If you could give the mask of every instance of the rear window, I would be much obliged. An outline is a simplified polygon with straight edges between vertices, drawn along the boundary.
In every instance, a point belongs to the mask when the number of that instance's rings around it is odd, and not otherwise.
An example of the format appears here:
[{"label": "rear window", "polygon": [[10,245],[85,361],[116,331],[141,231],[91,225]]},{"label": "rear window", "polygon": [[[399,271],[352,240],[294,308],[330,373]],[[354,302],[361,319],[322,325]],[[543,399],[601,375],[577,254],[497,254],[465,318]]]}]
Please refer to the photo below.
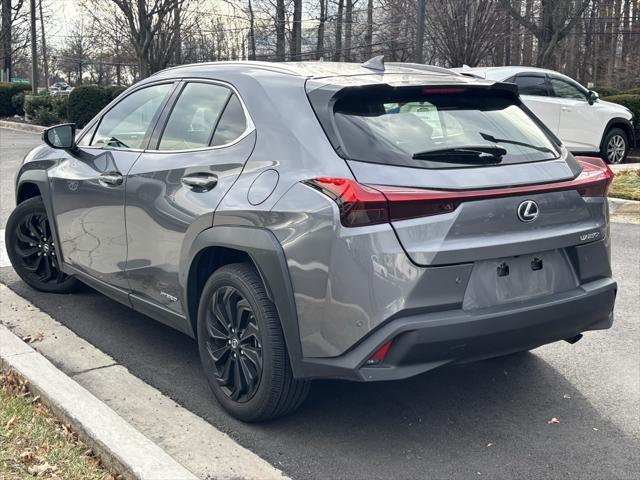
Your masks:
[{"label": "rear window", "polygon": [[350,159],[374,163],[425,168],[457,168],[471,166],[532,162],[559,158],[558,148],[529,115],[516,104],[516,99],[505,92],[458,88],[412,88],[399,90],[374,92],[366,89],[347,94],[336,102],[333,110],[334,121],[343,155]]}]

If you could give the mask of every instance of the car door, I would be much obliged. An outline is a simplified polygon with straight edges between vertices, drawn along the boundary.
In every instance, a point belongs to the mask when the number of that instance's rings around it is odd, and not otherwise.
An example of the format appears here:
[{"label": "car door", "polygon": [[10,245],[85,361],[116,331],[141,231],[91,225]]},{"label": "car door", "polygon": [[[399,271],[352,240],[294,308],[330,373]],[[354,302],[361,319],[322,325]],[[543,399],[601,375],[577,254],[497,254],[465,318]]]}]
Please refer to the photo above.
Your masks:
[{"label": "car door", "polygon": [[90,126],[78,142],[78,149],[49,172],[52,186],[52,199],[60,242],[60,248],[65,264],[102,282],[121,289],[128,290],[128,282],[124,273],[127,244],[126,239],[124,210],[126,175],[145,147],[162,105],[173,87],[173,83],[164,83],[139,89],[129,94],[115,105],[96,122]]},{"label": "car door", "polygon": [[560,105],[550,95],[548,82],[545,74],[538,72],[527,72],[516,75],[513,81],[518,87],[519,93],[524,103],[553,133],[557,135],[559,126],[560,112]]},{"label": "car door", "polygon": [[549,75],[549,80],[552,97],[560,104],[560,119],[558,136],[570,151],[598,151],[602,133],[603,127],[597,107],[588,102],[588,91],[569,79],[558,76]]},{"label": "car door", "polygon": [[159,319],[171,318],[170,323],[179,328],[180,317],[187,310],[180,278],[180,256],[187,239],[212,226],[215,208],[239,175],[254,146],[255,140],[253,125],[237,93],[231,86],[217,82],[185,81],[178,87],[180,91],[174,103],[166,107],[151,140],[149,147],[134,164],[128,176],[125,213],[128,238],[127,274],[132,289],[131,300],[135,308],[152,314]]}]

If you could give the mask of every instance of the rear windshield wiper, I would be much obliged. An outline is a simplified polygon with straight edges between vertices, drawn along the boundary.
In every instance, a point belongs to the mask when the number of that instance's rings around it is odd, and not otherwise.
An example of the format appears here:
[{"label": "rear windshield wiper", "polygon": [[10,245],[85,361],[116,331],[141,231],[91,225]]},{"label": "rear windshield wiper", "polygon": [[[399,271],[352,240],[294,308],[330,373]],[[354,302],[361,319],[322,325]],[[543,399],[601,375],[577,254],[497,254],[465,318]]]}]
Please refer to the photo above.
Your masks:
[{"label": "rear windshield wiper", "polygon": [[480,135],[486,140],[495,143],[503,143],[516,145],[530,148],[541,152],[554,154],[555,152],[548,148],[534,145],[523,142],[497,138],[487,133],[479,132]]},{"label": "rear windshield wiper", "polygon": [[498,146],[469,146],[465,147],[457,147],[419,152],[412,155],[412,158],[418,160],[427,160],[439,162],[443,162],[467,164],[491,164],[500,163],[507,150]]}]

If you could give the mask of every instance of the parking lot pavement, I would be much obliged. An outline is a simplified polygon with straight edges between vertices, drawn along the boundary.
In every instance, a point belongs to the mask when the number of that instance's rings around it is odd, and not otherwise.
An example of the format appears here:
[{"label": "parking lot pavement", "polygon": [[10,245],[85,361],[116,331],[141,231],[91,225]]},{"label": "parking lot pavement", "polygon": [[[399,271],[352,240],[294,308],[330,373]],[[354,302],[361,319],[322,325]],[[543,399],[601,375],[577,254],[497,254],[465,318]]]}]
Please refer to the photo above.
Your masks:
[{"label": "parking lot pavement", "polygon": [[[442,369],[402,382],[365,384],[331,381],[315,382],[310,398],[300,411],[286,418],[259,425],[246,425],[230,419],[213,400],[200,369],[195,341],[87,289],[70,297],[35,293],[18,280],[10,267],[0,268],[0,281],[109,355],[140,378],[223,431],[294,478],[556,478],[567,475],[576,478],[637,478],[640,474],[640,300],[639,225],[612,224],[613,272],[620,285],[615,324],[610,331],[588,333],[575,346],[560,342],[524,354]],[[7,163],[17,163],[15,156],[21,145],[37,143],[37,137],[15,132],[17,138],[10,154],[5,153],[5,133],[0,138],[0,168],[4,178]],[[2,212],[12,193],[2,188]],[[2,213],[0,229],[7,217]],[[560,423],[547,423],[555,417]]]}]

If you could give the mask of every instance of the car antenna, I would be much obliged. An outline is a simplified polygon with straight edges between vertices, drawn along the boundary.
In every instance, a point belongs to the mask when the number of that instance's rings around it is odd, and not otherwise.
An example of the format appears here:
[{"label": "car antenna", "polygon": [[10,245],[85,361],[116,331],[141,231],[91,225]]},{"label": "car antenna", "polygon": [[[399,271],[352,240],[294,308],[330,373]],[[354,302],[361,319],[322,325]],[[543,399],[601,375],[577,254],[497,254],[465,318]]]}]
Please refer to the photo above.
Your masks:
[{"label": "car antenna", "polygon": [[368,60],[362,64],[363,67],[368,69],[385,72],[384,55],[380,55],[372,58]]}]

